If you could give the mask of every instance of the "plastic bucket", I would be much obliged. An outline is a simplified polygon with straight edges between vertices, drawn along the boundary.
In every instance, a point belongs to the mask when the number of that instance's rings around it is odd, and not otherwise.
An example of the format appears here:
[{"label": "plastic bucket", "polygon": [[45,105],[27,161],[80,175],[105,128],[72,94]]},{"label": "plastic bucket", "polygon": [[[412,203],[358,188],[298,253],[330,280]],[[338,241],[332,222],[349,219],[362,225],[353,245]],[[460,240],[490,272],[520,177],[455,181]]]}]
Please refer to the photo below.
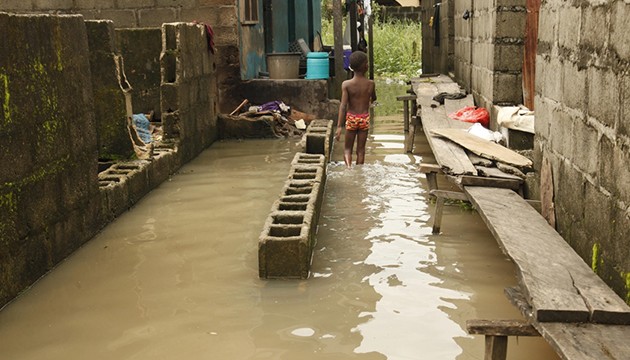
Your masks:
[{"label": "plastic bucket", "polygon": [[299,53],[272,53],[266,55],[267,61],[267,66],[269,73],[269,77],[272,79],[297,79],[299,75],[299,69],[301,54]]},{"label": "plastic bucket", "polygon": [[329,62],[328,53],[324,52],[311,52],[307,54],[307,68],[306,79],[325,79],[329,78]]}]

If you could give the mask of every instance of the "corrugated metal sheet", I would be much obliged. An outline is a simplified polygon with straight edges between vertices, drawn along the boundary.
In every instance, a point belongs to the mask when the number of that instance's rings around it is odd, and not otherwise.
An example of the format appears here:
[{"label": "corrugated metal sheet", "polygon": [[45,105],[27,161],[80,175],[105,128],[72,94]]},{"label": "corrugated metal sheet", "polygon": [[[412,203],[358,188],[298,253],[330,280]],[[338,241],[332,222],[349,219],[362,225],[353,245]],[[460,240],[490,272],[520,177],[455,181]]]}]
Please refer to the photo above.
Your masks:
[{"label": "corrugated metal sheet", "polygon": [[527,13],[526,24],[525,45],[523,67],[523,91],[524,105],[533,110],[534,108],[535,86],[535,68],[538,34],[539,12],[541,4],[541,0],[527,0]]}]

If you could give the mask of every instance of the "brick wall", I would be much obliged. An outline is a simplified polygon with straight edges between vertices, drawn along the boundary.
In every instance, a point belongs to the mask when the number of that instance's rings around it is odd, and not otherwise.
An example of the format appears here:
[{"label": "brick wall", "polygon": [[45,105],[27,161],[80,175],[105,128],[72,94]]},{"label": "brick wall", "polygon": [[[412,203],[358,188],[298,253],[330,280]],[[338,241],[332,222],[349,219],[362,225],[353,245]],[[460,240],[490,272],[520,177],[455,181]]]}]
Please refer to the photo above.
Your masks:
[{"label": "brick wall", "polygon": [[189,22],[195,20],[206,23],[212,26],[216,36],[219,97],[219,106],[222,111],[231,111],[231,103],[228,96],[233,87],[235,81],[240,81],[238,22],[236,0],[60,0],[3,0],[0,4],[0,11],[21,12],[80,13],[87,19],[112,19],[117,28],[160,27],[163,23],[184,21]]},{"label": "brick wall", "polygon": [[630,303],[630,119],[627,108],[630,103],[630,45],[628,41],[630,5],[621,0],[596,3],[551,0],[543,2],[540,13],[539,44],[536,65],[536,143],[537,165],[543,157],[552,161],[558,230],[571,245],[620,296]]},{"label": "brick wall", "polygon": [[[456,81],[474,95],[476,104],[491,109],[492,105],[501,104],[522,104],[522,69],[526,11],[525,0],[463,0],[455,1],[453,17],[454,25],[454,70]],[[470,19],[463,19],[466,12],[470,15]],[[492,122],[491,127],[496,127]]]}]

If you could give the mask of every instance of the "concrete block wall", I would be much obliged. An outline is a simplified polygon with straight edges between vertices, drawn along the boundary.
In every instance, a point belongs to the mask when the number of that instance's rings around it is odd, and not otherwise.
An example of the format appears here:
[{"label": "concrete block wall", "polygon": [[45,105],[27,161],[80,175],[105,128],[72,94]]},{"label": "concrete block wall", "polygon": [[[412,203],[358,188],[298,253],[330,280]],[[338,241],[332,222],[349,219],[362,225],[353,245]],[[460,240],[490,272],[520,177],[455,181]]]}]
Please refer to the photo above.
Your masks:
[{"label": "concrete block wall", "polygon": [[160,56],[162,49],[162,32],[161,28],[142,28],[124,29],[120,28],[115,30],[115,37],[117,49],[122,56],[124,61],[126,79],[131,85],[133,89],[131,92],[133,109],[133,114],[154,112],[154,119],[161,119],[160,96],[161,73],[160,60]]},{"label": "concrete block wall", "polygon": [[231,103],[229,97],[240,80],[240,71],[237,0],[3,0],[0,4],[0,11],[23,13],[74,13],[81,14],[88,20],[106,19],[113,20],[116,28],[132,28],[161,27],[163,23],[176,22],[187,22],[198,21],[211,25],[215,33],[219,91],[219,106],[222,112],[230,112]]},{"label": "concrete block wall", "polygon": [[630,303],[630,165],[630,118],[627,114],[630,103],[630,46],[628,42],[630,6],[626,1],[588,2],[571,2],[550,0],[543,2],[540,12],[539,43],[536,64],[536,120],[535,163],[541,164],[543,158],[549,158],[553,169],[557,223],[558,231],[596,272],[623,298]]},{"label": "concrete block wall", "polygon": [[[526,11],[526,0],[463,0],[454,2],[454,68],[455,80],[469,92],[473,94],[477,105],[491,109],[493,105],[522,104],[522,69]],[[496,128],[495,119],[491,120],[491,128]],[[463,19],[466,12],[470,15],[470,19]]]},{"label": "concrete block wall", "polygon": [[259,239],[259,276],[264,279],[275,278],[295,278],[304,279],[308,278],[317,227],[325,185],[325,177],[326,163],[324,155],[316,154],[297,153],[292,161],[289,176],[278,200],[273,205]]},{"label": "concrete block wall", "polygon": [[130,87],[126,81],[122,59],[116,50],[113,22],[105,20],[87,21],[86,25],[90,55],[90,67],[94,98],[94,110],[96,117],[99,159],[129,159],[134,153],[128,130],[127,118],[132,114],[127,114],[127,105]]},{"label": "concrete block wall", "polygon": [[0,242],[0,308],[96,233],[99,229],[98,216],[100,205],[97,181],[97,129],[95,118],[86,28],[82,16],[28,16],[0,13],[0,102],[1,106],[0,117]]},{"label": "concrete block wall", "polygon": [[415,6],[384,6],[382,8],[381,17],[382,21],[411,21],[420,23],[422,18],[422,8]]},{"label": "concrete block wall", "polygon": [[188,23],[171,23],[162,25],[162,40],[163,48],[161,56],[161,96],[162,120],[166,140],[176,140],[184,162],[190,160],[217,139],[217,95],[214,55],[207,49],[205,30],[204,26]]}]

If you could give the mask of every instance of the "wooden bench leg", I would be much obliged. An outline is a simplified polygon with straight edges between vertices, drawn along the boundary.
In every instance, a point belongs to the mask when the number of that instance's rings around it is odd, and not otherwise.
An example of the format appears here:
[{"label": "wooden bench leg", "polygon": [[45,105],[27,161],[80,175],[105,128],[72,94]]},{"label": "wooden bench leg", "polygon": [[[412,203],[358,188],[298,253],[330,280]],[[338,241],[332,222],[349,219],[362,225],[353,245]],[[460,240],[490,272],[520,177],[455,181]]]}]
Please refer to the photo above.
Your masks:
[{"label": "wooden bench leg", "polygon": [[433,172],[425,173],[427,181],[428,182],[429,190],[436,190],[438,189],[437,178],[437,173]]},{"label": "wooden bench leg", "polygon": [[484,360],[506,360],[507,354],[508,336],[496,336],[486,335],[485,338],[485,353]]},{"label": "wooden bench leg", "polygon": [[436,206],[434,216],[434,221],[432,233],[435,235],[440,233],[442,216],[445,201],[445,197],[438,196],[436,202]]},{"label": "wooden bench leg", "polygon": [[404,100],[403,102],[403,106],[404,126],[404,131],[405,133],[409,132],[409,122],[410,118],[409,113],[409,102],[408,100]]}]

